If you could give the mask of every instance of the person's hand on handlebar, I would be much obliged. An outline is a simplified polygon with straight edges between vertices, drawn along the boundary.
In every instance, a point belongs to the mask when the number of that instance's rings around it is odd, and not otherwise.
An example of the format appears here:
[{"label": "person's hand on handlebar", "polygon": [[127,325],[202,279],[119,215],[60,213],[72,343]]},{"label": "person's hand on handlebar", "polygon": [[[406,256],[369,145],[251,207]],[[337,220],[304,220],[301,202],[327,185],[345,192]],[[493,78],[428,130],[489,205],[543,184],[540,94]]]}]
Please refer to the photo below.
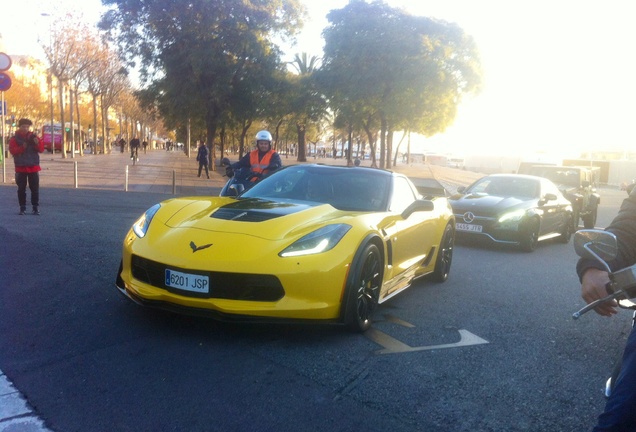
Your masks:
[{"label": "person's hand on handlebar", "polygon": [[[609,283],[609,277],[606,271],[594,268],[590,268],[583,274],[581,288],[582,297],[588,304],[605,297],[610,294],[606,288],[607,283]],[[594,311],[600,315],[605,316],[611,316],[617,313],[617,302],[614,300],[610,300],[597,306]]]},{"label": "person's hand on handlebar", "polygon": [[232,177],[234,176],[234,172],[231,166],[227,166],[225,172],[226,176],[228,177]]}]

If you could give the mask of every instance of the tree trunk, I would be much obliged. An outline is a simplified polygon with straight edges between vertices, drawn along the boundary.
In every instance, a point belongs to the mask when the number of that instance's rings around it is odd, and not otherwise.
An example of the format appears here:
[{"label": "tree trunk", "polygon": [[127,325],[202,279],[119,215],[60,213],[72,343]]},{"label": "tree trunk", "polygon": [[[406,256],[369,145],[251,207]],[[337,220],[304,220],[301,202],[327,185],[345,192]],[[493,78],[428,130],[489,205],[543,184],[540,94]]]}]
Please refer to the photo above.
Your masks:
[{"label": "tree trunk", "polygon": [[[97,96],[93,94],[93,128],[92,132],[93,132],[92,136],[93,146],[95,153],[97,153],[97,136],[98,128],[97,117],[98,119],[97,112]],[[105,150],[104,143],[102,143],[102,144],[102,153],[103,155]]]},{"label": "tree trunk", "polygon": [[384,169],[386,166],[385,162],[386,160],[386,144],[387,126],[387,122],[384,113],[381,113],[381,119],[380,142],[380,168]]},{"label": "tree trunk", "polygon": [[252,124],[252,123],[251,119],[250,121],[244,121],[244,122],[241,129],[241,134],[239,140],[239,158],[246,154],[245,150],[246,144],[246,139],[247,133]]},{"label": "tree trunk", "polygon": [[392,165],[392,156],[391,158],[393,151],[393,133],[392,126],[388,124],[387,129],[387,135],[386,158],[386,169],[391,169]]},{"label": "tree trunk", "polygon": [[306,162],[306,143],[305,139],[306,129],[304,124],[297,123],[296,126],[297,130],[298,142],[298,151],[297,162]]},{"label": "tree trunk", "polygon": [[353,165],[352,161],[352,157],[353,143],[352,144],[353,136],[353,126],[350,122],[349,124],[348,131],[348,135],[347,156],[347,166],[351,166]]},{"label": "tree trunk", "polygon": [[206,126],[207,136],[205,141],[208,148],[208,154],[210,166],[212,171],[216,171],[216,164],[212,162],[216,161],[216,154],[214,142],[216,136],[217,124],[216,118],[208,115],[206,118]]},{"label": "tree trunk", "polygon": [[62,158],[67,158],[66,149],[66,134],[65,127],[64,104],[64,82],[57,80],[59,81],[58,92],[59,101],[60,107],[60,119],[62,136],[61,137],[61,144]]},{"label": "tree trunk", "polygon": [[[404,131],[404,133],[398,144],[395,152],[395,156],[393,158],[393,166],[396,166],[397,164],[397,156],[401,145],[408,133],[410,137],[410,132],[406,131]],[[408,159],[408,154],[407,156],[407,161]]]},{"label": "tree trunk", "polygon": [[363,127],[367,135],[369,142],[371,154],[370,157],[371,163],[371,167],[377,168],[376,153],[377,140],[370,128],[371,121],[369,118],[369,121],[363,122]]}]

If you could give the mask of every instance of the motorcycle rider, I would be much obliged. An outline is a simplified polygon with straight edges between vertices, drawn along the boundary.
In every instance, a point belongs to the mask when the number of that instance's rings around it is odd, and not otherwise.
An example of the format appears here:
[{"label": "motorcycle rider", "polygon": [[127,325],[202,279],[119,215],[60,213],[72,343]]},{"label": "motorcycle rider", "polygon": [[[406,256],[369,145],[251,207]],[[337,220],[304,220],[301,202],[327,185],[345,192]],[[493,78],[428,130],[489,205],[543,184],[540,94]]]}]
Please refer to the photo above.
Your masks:
[{"label": "motorcycle rider", "polygon": [[131,160],[135,159],[136,157],[138,161],[138,152],[140,145],[140,141],[137,136],[133,136],[135,137],[129,142],[131,153]]},{"label": "motorcycle rider", "polygon": [[[282,161],[278,153],[272,149],[272,136],[270,132],[266,130],[261,130],[256,135],[256,149],[245,155],[237,162],[226,167],[226,175],[231,178],[234,174],[234,170],[241,168],[249,168],[253,173],[266,174],[282,167]],[[252,177],[250,181],[256,181],[259,177]]]},{"label": "motorcycle rider", "polygon": [[[636,327],[633,327],[627,341],[622,360],[622,368],[603,412],[598,419],[598,423],[593,431],[636,431]],[[636,263],[636,188],[623,202],[617,215],[606,230],[614,234],[618,241],[618,254],[616,259],[608,263],[613,271],[632,265]],[[588,304],[596,300],[607,296],[606,284],[610,281],[608,275],[599,263],[592,259],[582,258],[577,262],[576,270],[581,282],[582,297]],[[593,310],[600,315],[609,317],[617,313],[617,301],[611,301],[600,304]]]}]

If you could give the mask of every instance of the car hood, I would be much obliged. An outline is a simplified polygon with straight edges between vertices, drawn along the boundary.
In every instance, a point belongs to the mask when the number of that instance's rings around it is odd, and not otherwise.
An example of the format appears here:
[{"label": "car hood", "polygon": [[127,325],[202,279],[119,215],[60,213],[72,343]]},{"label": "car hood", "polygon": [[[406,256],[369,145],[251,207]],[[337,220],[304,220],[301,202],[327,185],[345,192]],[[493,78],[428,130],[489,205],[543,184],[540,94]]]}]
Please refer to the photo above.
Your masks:
[{"label": "car hood", "polygon": [[529,208],[535,200],[530,200],[513,197],[504,197],[492,195],[468,194],[453,197],[449,200],[453,209],[454,213],[459,214],[469,211],[485,215],[492,215],[499,214],[503,212],[521,208]]},{"label": "car hood", "polygon": [[345,212],[338,210],[327,204],[319,205],[299,201],[280,202],[254,198],[239,200],[224,197],[203,199],[199,197],[193,199],[175,199],[164,202],[160,210],[155,217],[171,228],[190,229],[254,236],[270,240],[277,240],[296,235],[319,223],[324,224],[339,218],[346,217],[350,212]]}]

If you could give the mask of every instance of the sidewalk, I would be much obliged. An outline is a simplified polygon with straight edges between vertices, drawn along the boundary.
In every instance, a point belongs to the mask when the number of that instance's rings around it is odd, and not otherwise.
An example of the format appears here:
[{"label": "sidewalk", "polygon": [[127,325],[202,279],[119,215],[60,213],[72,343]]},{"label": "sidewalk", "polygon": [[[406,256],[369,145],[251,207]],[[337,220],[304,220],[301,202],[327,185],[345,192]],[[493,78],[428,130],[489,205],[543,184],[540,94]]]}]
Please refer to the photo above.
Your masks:
[{"label": "sidewalk", "polygon": [[[198,166],[195,149],[189,158],[181,151],[148,150],[146,154],[140,152],[138,161],[134,166],[128,152],[120,153],[119,151],[108,154],[87,154],[64,158],[59,154],[42,153],[41,160],[40,184],[42,188],[72,188],[145,192],[184,195],[217,195],[227,180],[224,168],[218,167],[216,171],[210,171],[210,179],[206,179],[204,171],[201,177],[197,177]],[[391,169],[413,178],[435,178],[452,194],[458,185],[468,185],[484,174],[433,165],[417,164],[399,164]],[[2,173],[5,185],[14,185],[14,167],[12,158],[8,158],[5,163],[7,173]],[[320,163],[336,165],[346,165],[346,159],[316,158],[309,157],[306,163]],[[282,156],[283,165],[298,164],[295,158]],[[370,160],[363,160],[361,166],[370,166]],[[229,157],[233,162],[238,160],[238,156]],[[0,163],[0,174],[3,167]]]},{"label": "sidewalk", "polygon": [[[205,178],[204,171],[201,178],[197,177],[198,164],[194,153],[190,159],[181,151],[169,152],[162,150],[151,150],[146,153],[140,152],[139,160],[134,166],[128,152],[104,154],[76,154],[73,159],[70,155],[63,159],[61,154],[42,153],[40,159],[40,183],[43,188],[55,187],[128,191],[139,192],[150,192],[185,195],[207,195],[222,187],[225,182],[220,172],[210,172],[210,179]],[[6,177],[4,183],[13,184],[14,164],[9,157],[6,161]]]}]

